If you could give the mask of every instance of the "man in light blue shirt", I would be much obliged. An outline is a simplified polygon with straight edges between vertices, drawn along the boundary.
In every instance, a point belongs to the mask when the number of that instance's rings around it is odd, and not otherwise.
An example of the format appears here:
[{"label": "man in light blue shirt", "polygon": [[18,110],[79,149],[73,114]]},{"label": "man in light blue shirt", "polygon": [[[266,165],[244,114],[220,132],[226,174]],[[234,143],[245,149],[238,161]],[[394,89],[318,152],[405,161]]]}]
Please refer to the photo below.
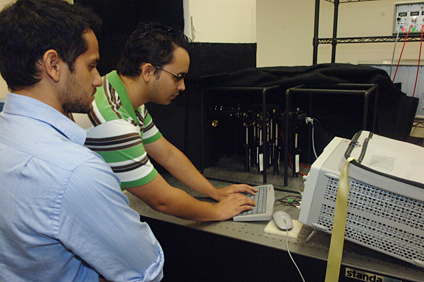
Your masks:
[{"label": "man in light blue shirt", "polygon": [[140,222],[138,214],[129,207],[128,199],[122,194],[118,179],[100,156],[84,147],[85,131],[66,117],[71,112],[86,112],[90,110],[96,88],[103,84],[96,67],[99,58],[97,40],[94,32],[97,28],[97,19],[88,11],[63,1],[53,0],[19,0],[0,13],[0,71],[10,90],[0,117],[0,281],[98,281],[102,277],[111,281],[159,281],[163,276],[164,255],[161,248],[148,225]]}]

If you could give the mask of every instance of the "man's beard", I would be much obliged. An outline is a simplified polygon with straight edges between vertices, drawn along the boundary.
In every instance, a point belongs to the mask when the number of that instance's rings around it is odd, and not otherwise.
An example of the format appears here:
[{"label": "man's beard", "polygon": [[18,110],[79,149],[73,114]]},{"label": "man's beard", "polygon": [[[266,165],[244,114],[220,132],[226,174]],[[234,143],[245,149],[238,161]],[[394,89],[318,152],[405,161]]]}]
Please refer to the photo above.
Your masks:
[{"label": "man's beard", "polygon": [[84,105],[80,103],[76,102],[67,102],[62,105],[63,109],[65,113],[87,113],[91,112],[93,108],[91,103],[87,105]]},{"label": "man's beard", "polygon": [[87,94],[84,94],[80,86],[72,74],[68,79],[64,89],[60,95],[62,102],[62,106],[63,110],[66,114],[71,113],[89,113],[92,109],[92,103],[90,102],[85,103],[82,101],[88,101]]}]

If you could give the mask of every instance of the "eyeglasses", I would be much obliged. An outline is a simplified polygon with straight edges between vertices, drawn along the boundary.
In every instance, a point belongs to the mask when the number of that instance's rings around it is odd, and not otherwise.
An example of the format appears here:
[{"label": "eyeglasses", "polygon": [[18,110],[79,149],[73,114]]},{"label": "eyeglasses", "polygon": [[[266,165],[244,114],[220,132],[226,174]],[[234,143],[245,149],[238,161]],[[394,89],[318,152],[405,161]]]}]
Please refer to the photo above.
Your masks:
[{"label": "eyeglasses", "polygon": [[163,68],[159,66],[155,66],[156,69],[165,71],[166,72],[170,74],[177,79],[175,80],[178,81],[179,81],[184,79],[186,75],[185,73],[180,74],[176,74]]}]

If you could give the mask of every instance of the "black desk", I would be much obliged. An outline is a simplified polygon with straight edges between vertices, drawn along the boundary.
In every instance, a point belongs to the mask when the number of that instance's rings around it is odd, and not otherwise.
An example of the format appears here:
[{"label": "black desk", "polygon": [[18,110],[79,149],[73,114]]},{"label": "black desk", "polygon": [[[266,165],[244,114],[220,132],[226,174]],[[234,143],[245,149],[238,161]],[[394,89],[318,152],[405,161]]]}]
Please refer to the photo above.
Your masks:
[{"label": "black desk", "polygon": [[[156,212],[134,196],[126,192],[132,206],[150,226],[163,247],[165,254],[165,281],[215,281],[224,282],[253,281],[257,282],[288,281],[292,282],[301,281],[296,269],[290,259],[285,245],[286,237],[264,233],[267,222],[245,223],[231,221],[203,223],[184,220]],[[345,277],[346,267],[357,270],[380,275],[397,279],[392,281],[424,281],[424,269],[409,264],[373,250],[345,241],[340,281],[358,281]],[[306,239],[312,231],[311,227],[304,226],[297,239],[289,239],[289,248],[306,281],[311,282],[324,281],[330,236],[325,233],[319,232],[306,243]],[[298,216],[299,210],[294,207],[276,205],[275,210],[281,209],[289,212],[295,220]],[[292,193],[276,191],[276,200]],[[226,186],[226,183],[213,183],[218,187]],[[191,194],[196,197],[200,195]]]}]

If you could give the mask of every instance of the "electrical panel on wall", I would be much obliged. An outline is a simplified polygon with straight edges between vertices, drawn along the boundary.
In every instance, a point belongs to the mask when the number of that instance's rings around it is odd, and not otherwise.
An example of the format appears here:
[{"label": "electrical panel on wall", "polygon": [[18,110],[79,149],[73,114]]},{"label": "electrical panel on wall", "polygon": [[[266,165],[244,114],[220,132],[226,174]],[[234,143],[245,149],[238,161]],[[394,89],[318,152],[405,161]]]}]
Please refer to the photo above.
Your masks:
[{"label": "electrical panel on wall", "polygon": [[399,32],[400,34],[409,32],[410,33],[421,33],[424,23],[424,2],[400,2],[395,4],[394,29],[393,33],[396,34]]}]

